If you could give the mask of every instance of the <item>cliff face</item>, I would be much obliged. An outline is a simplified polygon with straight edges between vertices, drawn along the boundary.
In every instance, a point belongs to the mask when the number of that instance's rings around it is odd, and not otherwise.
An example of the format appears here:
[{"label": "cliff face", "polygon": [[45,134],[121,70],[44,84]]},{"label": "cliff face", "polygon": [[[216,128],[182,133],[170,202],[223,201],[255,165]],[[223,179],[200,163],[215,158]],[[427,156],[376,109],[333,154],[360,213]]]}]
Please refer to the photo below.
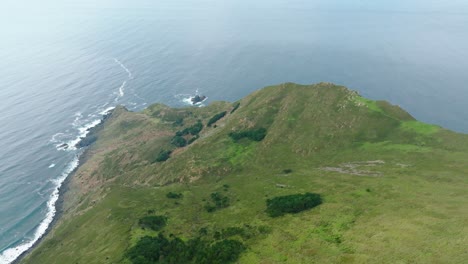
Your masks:
[{"label": "cliff face", "polygon": [[[346,88],[326,83],[306,86],[289,83],[262,89],[235,103],[217,102],[207,107],[174,109],[158,103],[137,114],[122,109],[115,111],[99,132],[97,141],[90,147],[87,160],[71,179],[70,189],[65,195],[64,214],[51,233],[23,262],[32,263],[130,263],[129,251],[146,235],[171,234],[186,241],[198,237],[214,243],[228,238],[242,243],[245,248],[236,258],[240,263],[292,263],[369,262],[394,263],[399,261],[456,263],[468,258],[465,248],[468,235],[466,228],[468,193],[468,136],[419,122],[403,110],[386,102],[369,100]],[[278,197],[308,193],[320,194],[323,203],[318,206],[298,213],[272,217],[266,213],[267,201]],[[163,230],[155,231],[141,225],[141,219],[154,215],[164,216],[168,220]],[[239,232],[224,236],[234,229]]]}]

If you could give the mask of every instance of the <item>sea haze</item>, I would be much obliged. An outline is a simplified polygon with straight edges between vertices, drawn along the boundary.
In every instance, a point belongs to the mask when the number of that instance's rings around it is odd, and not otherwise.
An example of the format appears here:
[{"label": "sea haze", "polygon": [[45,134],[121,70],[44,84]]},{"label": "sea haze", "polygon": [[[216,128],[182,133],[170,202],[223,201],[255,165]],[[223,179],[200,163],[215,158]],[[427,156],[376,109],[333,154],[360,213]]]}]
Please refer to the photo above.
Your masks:
[{"label": "sea haze", "polygon": [[313,83],[323,81],[343,84],[373,99],[384,99],[403,107],[420,120],[468,133],[468,48],[468,3],[464,1],[424,1],[267,0],[250,1],[244,0],[160,1],[146,0],[124,1],[97,0],[75,1],[17,1],[5,0],[0,11],[0,263],[8,263],[29,247],[45,230],[53,217],[58,186],[75,166],[81,150],[71,147],[86,133],[86,129],[96,124],[105,112],[120,103],[132,110],[142,110],[148,103],[161,102],[173,106],[185,106],[184,101],[197,90],[209,97],[207,102],[215,100],[236,100],[261,87],[284,82]]}]

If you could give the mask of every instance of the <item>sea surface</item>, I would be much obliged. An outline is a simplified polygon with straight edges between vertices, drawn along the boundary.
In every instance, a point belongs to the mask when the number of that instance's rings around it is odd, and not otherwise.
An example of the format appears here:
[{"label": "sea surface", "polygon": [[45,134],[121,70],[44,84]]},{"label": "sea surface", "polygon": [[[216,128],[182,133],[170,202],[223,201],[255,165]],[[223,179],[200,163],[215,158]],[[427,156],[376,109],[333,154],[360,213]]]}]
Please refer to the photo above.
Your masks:
[{"label": "sea surface", "polygon": [[161,102],[173,106],[187,106],[186,99],[198,92],[209,97],[205,103],[216,100],[234,101],[264,86],[286,82],[308,84],[323,81],[345,85],[372,99],[384,99],[401,106],[418,119],[462,132],[468,132],[468,1],[403,0],[359,1],[333,0],[202,0],[198,1],[146,0],[89,0],[75,1],[67,0],[21,1],[3,0],[0,9],[0,263],[9,263],[26,250],[43,234],[53,219],[59,185],[77,165],[81,150],[72,146],[108,111],[120,103],[135,112],[154,102]]}]

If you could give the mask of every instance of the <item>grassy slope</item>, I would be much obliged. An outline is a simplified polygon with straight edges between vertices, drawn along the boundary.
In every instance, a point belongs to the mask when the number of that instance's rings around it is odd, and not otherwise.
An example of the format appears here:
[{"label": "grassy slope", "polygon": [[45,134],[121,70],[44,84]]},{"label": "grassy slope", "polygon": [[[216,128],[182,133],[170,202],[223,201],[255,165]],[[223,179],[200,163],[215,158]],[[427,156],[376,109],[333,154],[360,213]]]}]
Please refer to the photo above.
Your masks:
[{"label": "grassy slope", "polygon": [[[165,232],[188,238],[197,234],[201,227],[211,230],[247,224],[271,230],[246,241],[249,249],[241,256],[240,263],[408,263],[461,263],[468,258],[466,247],[468,240],[468,192],[468,136],[418,122],[404,111],[385,102],[367,100],[343,87],[323,83],[310,86],[287,84],[262,89],[241,100],[239,109],[217,122],[217,128],[204,128],[199,139],[188,147],[176,150],[165,163],[150,163],[158,151],[170,148],[170,139],[173,133],[202,119],[204,123],[216,113],[232,110],[232,104],[221,102],[202,108],[171,109],[163,105],[154,105],[141,113],[130,113],[120,108],[107,123],[91,153],[91,157],[78,171],[65,198],[65,214],[51,233],[23,262],[30,263],[127,263],[122,253],[145,234],[156,234],[137,227],[138,219],[152,210],[170,217]],[[271,219],[264,212],[266,198],[305,192],[322,193],[324,204],[307,212]],[[267,137],[261,142],[242,140],[235,144],[228,136],[229,131],[261,126],[268,129]],[[213,191],[225,193],[232,201],[230,207],[209,214],[202,208]],[[168,191],[183,192],[184,198],[176,202],[165,197]],[[185,121],[182,127],[174,126],[173,122],[182,117]],[[293,169],[291,174],[281,173],[285,169]],[[226,191],[222,187],[226,184],[231,187]]]}]

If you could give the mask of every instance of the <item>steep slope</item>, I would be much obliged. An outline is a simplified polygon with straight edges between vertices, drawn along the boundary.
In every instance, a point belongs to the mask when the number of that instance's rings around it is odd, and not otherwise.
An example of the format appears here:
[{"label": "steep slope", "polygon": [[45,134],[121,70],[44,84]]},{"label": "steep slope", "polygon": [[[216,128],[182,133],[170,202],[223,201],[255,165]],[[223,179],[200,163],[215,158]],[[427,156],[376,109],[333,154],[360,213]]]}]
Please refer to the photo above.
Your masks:
[{"label": "steep slope", "polygon": [[[88,151],[87,160],[73,177],[65,197],[64,214],[50,234],[23,262],[28,263],[131,263],[128,253],[145,235],[155,236],[159,233],[189,241],[200,237],[208,239],[212,246],[226,238],[241,242],[245,248],[237,259],[238,263],[387,263],[404,262],[427,263],[460,263],[467,259],[466,244],[468,237],[468,209],[465,205],[468,200],[468,136],[419,122],[403,110],[384,101],[371,101],[346,88],[327,83],[306,86],[288,83],[262,89],[235,103],[217,102],[207,107],[174,109],[160,104],[153,105],[141,113],[131,113],[122,108],[117,109],[107,121],[96,142]],[[294,214],[272,217],[266,213],[267,201],[275,197],[316,192],[322,197],[322,205]],[[141,219],[153,215],[166,216],[167,224],[159,232],[141,225]],[[198,131],[200,120],[204,129]],[[194,142],[181,148],[187,141]],[[210,119],[214,124],[206,127]],[[261,129],[267,133],[262,137]]]}]

